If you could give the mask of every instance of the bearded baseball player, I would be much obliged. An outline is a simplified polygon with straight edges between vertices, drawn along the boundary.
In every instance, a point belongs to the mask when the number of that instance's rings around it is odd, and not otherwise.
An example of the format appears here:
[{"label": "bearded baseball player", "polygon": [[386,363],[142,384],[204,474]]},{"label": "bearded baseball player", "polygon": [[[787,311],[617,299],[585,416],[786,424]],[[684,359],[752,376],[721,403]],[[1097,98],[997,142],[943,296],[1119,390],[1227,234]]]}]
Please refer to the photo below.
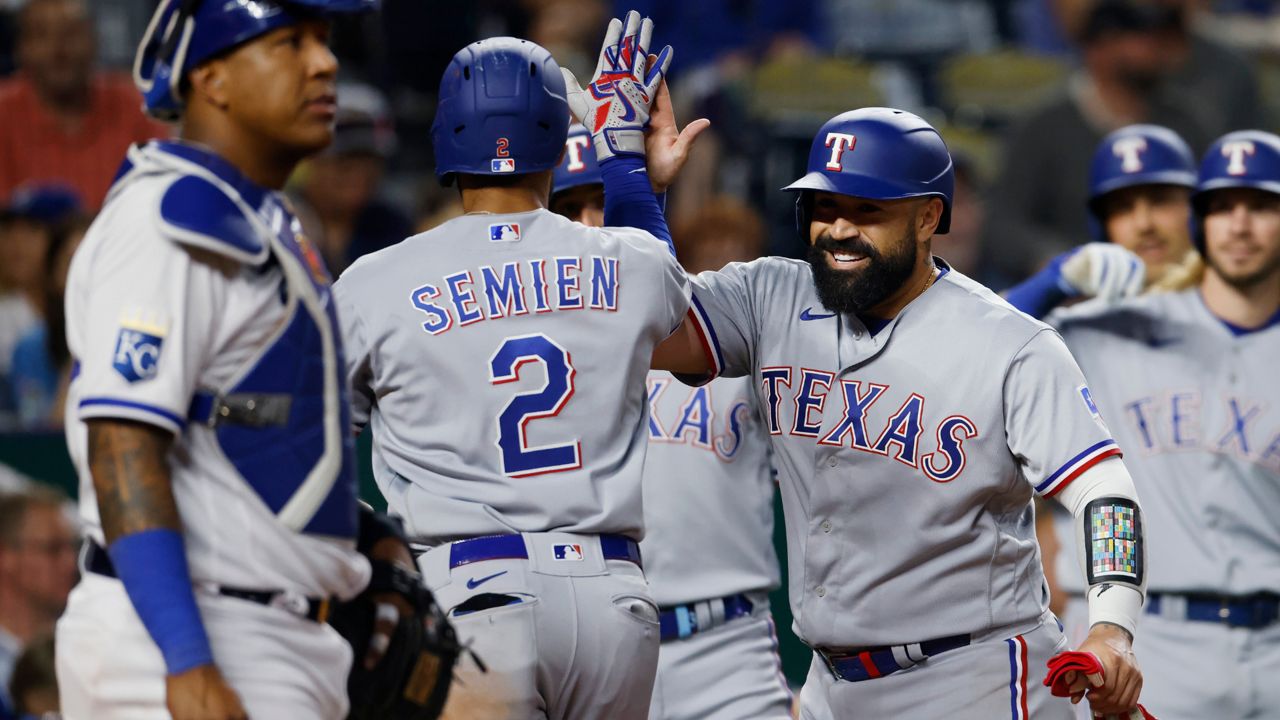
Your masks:
[{"label": "bearded baseball player", "polygon": [[1146,670],[1144,695],[1162,719],[1270,717],[1280,705],[1280,589],[1280,529],[1273,513],[1280,494],[1280,389],[1271,378],[1280,348],[1280,137],[1259,131],[1241,131],[1219,138],[1205,154],[1191,199],[1193,240],[1208,265],[1198,286],[1179,292],[1150,294],[1109,307],[1081,306],[1050,315],[1097,392],[1099,408],[1131,455],[1128,461],[1143,498],[1151,541],[1149,592],[1137,645]]},{"label": "bearded baseball player", "polygon": [[[641,549],[654,599],[659,605],[662,644],[649,716],[650,720],[789,720],[793,698],[781,670],[767,594],[779,585],[778,561],[772,544],[774,482],[768,456],[769,445],[754,388],[747,378],[721,378],[698,388],[685,387],[668,372],[654,371],[648,374],[648,451],[642,478],[646,529]],[[603,223],[604,187],[589,130],[574,124],[566,142],[564,156],[555,173],[550,209],[590,227]],[[744,261],[758,257],[761,249],[740,238],[730,239],[729,257]],[[698,266],[683,262],[689,272],[720,268]]]},{"label": "bearded baseball player", "polygon": [[[57,627],[57,667],[62,713],[69,718],[310,718],[335,720],[347,714],[346,682],[353,650],[325,620],[331,598],[349,599],[370,583],[370,563],[356,548],[413,572],[407,544],[357,503],[343,354],[326,271],[279,191],[298,161],[331,141],[337,64],[327,45],[329,15],[372,9],[366,0],[211,1],[167,0],[160,4],[138,51],[134,76],[152,116],[183,122],[181,140],[131,148],[97,221],[90,228],[70,267],[66,302],[68,343],[76,363],[68,399],[67,440],[80,477],[81,513],[89,535],[82,576]],[[400,610],[383,608],[377,624],[384,633]],[[362,661],[374,665],[386,646],[384,637]]]},{"label": "bearded baseball player", "polygon": [[[761,397],[779,475],[787,523],[791,600],[798,635],[816,651],[801,697],[801,716],[819,720],[867,715],[922,718],[1070,717],[1068,702],[1051,696],[1042,679],[1079,701],[1085,690],[1096,713],[1127,713],[1136,707],[1142,678],[1130,646],[1145,587],[1142,516],[1130,478],[1078,367],[1053,329],[1029,318],[932,255],[932,236],[948,230],[953,180],[951,157],[937,132],[917,116],[893,109],[867,108],[838,115],[820,129],[809,156],[809,173],[787,188],[797,194],[798,228],[810,248],[808,262],[769,257],[696,277],[693,316],[654,356],[654,366],[692,377],[750,376]],[[1055,666],[1048,678],[1044,666],[1066,643],[1050,611],[1034,531],[1032,497],[1054,497],[1075,515],[1088,582],[1091,632],[1080,648],[1098,667],[1084,675]]]},{"label": "bearded baseball player", "polygon": [[[644,379],[652,351],[686,316],[690,283],[663,238],[629,228],[588,228],[546,210],[553,174],[565,146],[569,115],[561,70],[546,50],[526,40],[493,37],[460,49],[444,74],[432,136],[440,179],[457,185],[466,215],[354,263],[335,284],[355,401],[355,424],[373,431],[374,472],[390,507],[427,551],[418,559],[427,583],[454,620],[460,638],[484,660],[489,672],[464,663],[444,714],[453,718],[645,718],[658,657],[659,615],[644,578],[639,544],[643,531],[641,476],[648,433]],[[644,166],[645,122],[671,55],[668,47],[652,65],[647,53],[653,25],[632,12],[625,23],[613,21],[600,64],[612,74],[608,92],[627,98],[626,106],[605,107],[617,146],[600,163],[604,182],[617,199],[643,194],[634,226],[660,214]]]}]

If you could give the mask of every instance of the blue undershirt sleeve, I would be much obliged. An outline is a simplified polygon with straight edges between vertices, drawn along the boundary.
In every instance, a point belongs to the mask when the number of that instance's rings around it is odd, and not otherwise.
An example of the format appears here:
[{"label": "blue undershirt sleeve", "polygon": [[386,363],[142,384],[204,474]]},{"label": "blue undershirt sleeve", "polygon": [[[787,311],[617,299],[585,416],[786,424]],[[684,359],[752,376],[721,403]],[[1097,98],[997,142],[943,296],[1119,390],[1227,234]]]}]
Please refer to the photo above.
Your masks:
[{"label": "blue undershirt sleeve", "polygon": [[611,158],[601,163],[601,172],[605,191],[604,224],[610,227],[631,227],[646,230],[666,243],[674,256],[675,248],[658,197],[654,194],[646,171],[644,158],[640,156],[626,155]]}]

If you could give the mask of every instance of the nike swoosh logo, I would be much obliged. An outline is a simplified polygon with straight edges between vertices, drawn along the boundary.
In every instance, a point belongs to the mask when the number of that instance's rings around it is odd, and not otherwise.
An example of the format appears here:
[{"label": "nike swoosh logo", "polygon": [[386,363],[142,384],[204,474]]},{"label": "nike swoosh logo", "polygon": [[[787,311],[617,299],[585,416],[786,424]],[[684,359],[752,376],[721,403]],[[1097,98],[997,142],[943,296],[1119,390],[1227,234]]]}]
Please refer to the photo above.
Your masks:
[{"label": "nike swoosh logo", "polygon": [[467,581],[466,585],[469,590],[473,590],[480,585],[502,575],[506,574],[509,571],[501,571],[482,578],[472,578]]},{"label": "nike swoosh logo", "polygon": [[818,314],[816,315],[811,313],[812,307],[807,307],[800,313],[799,318],[802,321],[806,321],[819,320],[834,317],[835,313],[825,314]]},{"label": "nike swoosh logo", "polygon": [[1178,338],[1164,338],[1152,337],[1148,339],[1148,345],[1153,348],[1159,348],[1171,346],[1179,342]]}]

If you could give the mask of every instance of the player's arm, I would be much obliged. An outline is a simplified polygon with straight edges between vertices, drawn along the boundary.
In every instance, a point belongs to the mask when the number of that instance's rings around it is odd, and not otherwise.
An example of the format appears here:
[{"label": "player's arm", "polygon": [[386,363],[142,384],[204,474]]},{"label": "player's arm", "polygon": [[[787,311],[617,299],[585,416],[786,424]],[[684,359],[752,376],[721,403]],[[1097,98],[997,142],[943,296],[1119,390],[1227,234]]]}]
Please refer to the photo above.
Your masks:
[{"label": "player's arm", "polygon": [[[1088,583],[1089,635],[1077,650],[1095,655],[1102,664],[1105,684],[1089,692],[1089,701],[1094,712],[1105,713],[1127,712],[1137,704],[1142,684],[1142,676],[1132,650],[1132,640],[1145,595],[1145,542],[1142,516],[1133,482],[1123,462],[1115,456],[1090,467],[1054,497],[1072,513],[1076,530],[1076,551]],[[1066,682],[1080,689],[1090,688],[1086,678],[1077,678],[1073,684],[1069,677]]]},{"label": "player's arm", "polygon": [[1104,242],[1093,242],[1055,256],[1041,271],[1005,292],[1005,299],[1016,308],[1036,318],[1044,318],[1056,307],[1070,299],[1081,298],[1097,298],[1110,302],[1136,295],[1142,291],[1145,281],[1145,265],[1138,256],[1118,245]]},{"label": "player's arm", "polygon": [[680,326],[665,340],[656,347],[651,359],[651,368],[665,370],[678,374],[695,377],[707,376],[710,372],[710,362],[699,333],[691,316],[686,316]]},{"label": "player's arm", "polygon": [[112,564],[144,626],[161,651],[168,674],[166,684],[168,708],[175,720],[190,718],[246,718],[238,698],[214,667],[211,647],[193,594],[180,522],[167,465],[172,433],[155,426],[129,420],[101,418],[88,420],[88,459],[104,534]]}]

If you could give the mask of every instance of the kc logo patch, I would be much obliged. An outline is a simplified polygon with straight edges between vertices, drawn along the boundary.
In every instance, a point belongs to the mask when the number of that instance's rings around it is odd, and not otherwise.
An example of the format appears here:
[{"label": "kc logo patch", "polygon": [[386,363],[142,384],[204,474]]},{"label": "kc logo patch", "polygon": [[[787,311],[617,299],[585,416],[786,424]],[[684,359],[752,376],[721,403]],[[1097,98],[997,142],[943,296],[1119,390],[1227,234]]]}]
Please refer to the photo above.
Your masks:
[{"label": "kc logo patch", "polygon": [[579,562],[583,561],[582,545],[578,544],[555,544],[553,548],[554,559],[558,561],[570,561]]},{"label": "kc logo patch", "polygon": [[119,332],[113,356],[113,368],[130,383],[151,379],[157,372],[163,339],[160,335],[134,328],[122,327]]}]

